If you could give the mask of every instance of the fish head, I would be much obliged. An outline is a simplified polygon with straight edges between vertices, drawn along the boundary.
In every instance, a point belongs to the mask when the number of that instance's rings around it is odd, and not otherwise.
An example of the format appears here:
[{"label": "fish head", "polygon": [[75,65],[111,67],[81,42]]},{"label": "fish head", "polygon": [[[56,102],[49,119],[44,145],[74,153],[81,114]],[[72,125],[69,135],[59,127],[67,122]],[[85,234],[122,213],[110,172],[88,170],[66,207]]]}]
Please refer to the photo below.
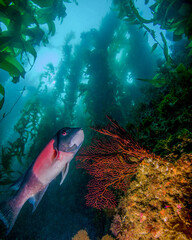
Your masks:
[{"label": "fish head", "polygon": [[54,147],[57,151],[62,152],[71,152],[75,154],[78,151],[82,144],[84,139],[84,133],[82,128],[73,128],[65,127],[67,128],[63,128],[57,132]]}]

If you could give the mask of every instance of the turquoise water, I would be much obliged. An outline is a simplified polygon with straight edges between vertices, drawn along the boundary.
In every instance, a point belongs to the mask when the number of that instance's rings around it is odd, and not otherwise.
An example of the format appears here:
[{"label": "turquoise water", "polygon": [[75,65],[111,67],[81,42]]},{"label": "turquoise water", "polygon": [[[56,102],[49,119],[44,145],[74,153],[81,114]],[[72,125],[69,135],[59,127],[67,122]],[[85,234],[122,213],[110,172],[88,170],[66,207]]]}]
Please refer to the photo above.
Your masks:
[{"label": "turquoise water", "polygon": [[[64,127],[79,127],[84,129],[85,137],[82,149],[91,144],[96,134],[90,127],[102,128],[109,123],[106,115],[110,116],[129,132],[132,137],[142,145],[151,151],[163,157],[173,153],[178,156],[183,152],[191,152],[191,143],[185,139],[191,138],[191,127],[190,123],[191,111],[190,89],[191,59],[190,31],[186,26],[185,30],[177,31],[166,23],[170,23],[171,19],[178,22],[189,17],[189,12],[183,4],[178,16],[174,14],[181,3],[173,4],[174,8],[171,15],[167,12],[166,18],[162,17],[158,8],[153,5],[156,1],[100,0],[54,1],[50,0],[45,2],[39,0],[10,2],[3,0],[0,4],[0,47],[1,52],[0,59],[0,152],[1,157],[0,166],[0,202],[7,201],[15,192],[9,188],[26,170],[58,130]],[[85,170],[78,168],[75,157],[70,164],[69,171],[63,184],[59,186],[61,175],[52,181],[35,212],[32,214],[32,207],[27,201],[20,212],[11,232],[6,236],[5,227],[1,220],[0,231],[0,239],[37,240],[71,240],[79,230],[86,229],[91,240],[101,239],[104,235],[109,234],[115,238],[110,229],[111,223],[115,210],[100,210],[88,206],[85,197],[88,191],[87,184],[92,177]],[[112,188],[117,199],[123,196],[123,192]],[[168,8],[163,0],[159,9]],[[182,149],[176,146],[183,141]]]}]

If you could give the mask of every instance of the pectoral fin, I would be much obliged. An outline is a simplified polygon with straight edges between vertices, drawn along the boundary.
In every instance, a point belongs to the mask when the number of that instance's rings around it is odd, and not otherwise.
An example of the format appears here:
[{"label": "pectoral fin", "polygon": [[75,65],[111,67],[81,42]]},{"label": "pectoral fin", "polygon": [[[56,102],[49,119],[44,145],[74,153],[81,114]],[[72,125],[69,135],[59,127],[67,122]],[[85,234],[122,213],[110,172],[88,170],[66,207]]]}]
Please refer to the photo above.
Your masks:
[{"label": "pectoral fin", "polygon": [[29,201],[33,206],[33,210],[32,211],[33,213],[36,209],[38,205],[46,191],[48,187],[48,184],[43,190],[39,192],[34,196],[29,199]]},{"label": "pectoral fin", "polygon": [[63,182],[68,172],[69,168],[69,163],[67,163],[63,169],[62,172],[62,178],[60,184],[60,186]]}]

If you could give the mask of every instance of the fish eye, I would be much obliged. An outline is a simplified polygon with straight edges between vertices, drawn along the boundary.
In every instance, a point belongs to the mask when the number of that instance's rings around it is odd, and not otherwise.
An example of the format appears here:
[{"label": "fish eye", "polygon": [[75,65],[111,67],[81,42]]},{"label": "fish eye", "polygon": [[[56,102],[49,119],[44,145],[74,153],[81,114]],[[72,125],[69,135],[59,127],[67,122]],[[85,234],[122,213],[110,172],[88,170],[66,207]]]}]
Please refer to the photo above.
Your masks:
[{"label": "fish eye", "polygon": [[62,131],[62,135],[65,136],[67,135],[67,132],[66,131]]}]

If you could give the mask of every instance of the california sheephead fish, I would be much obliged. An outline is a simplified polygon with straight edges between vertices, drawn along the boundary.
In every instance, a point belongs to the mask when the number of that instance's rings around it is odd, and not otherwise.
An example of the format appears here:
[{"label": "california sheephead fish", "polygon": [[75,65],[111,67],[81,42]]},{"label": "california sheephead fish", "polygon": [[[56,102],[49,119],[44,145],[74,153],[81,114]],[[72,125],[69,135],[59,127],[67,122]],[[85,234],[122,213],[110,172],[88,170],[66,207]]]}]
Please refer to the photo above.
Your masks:
[{"label": "california sheephead fish", "polygon": [[28,199],[32,203],[34,212],[43,196],[50,182],[56,178],[61,171],[62,175],[60,185],[62,184],[68,172],[69,168],[69,164],[81,146],[83,142],[84,138],[84,131],[80,128],[63,128],[57,132],[57,133],[49,142],[31,165],[23,176],[18,179],[16,183],[11,187],[16,190],[17,190],[16,194],[9,200],[7,202],[1,203],[0,208],[0,220],[2,220],[5,225],[7,230],[7,234],[10,232],[23,205]]}]

